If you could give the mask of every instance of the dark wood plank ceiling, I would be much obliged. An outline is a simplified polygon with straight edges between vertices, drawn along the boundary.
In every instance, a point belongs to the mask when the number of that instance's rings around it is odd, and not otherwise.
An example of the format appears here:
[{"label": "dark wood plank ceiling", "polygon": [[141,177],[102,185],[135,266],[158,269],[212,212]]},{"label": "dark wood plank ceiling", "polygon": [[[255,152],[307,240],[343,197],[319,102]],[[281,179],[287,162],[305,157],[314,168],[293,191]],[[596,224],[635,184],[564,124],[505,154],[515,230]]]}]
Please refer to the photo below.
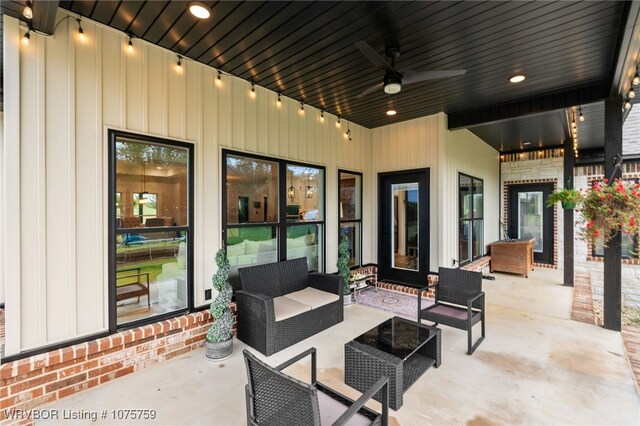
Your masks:
[{"label": "dark wood plank ceiling", "polygon": [[[212,8],[212,17],[200,21],[189,13],[187,1],[154,1],[64,0],[59,3],[62,8],[176,52],[184,56],[222,70],[367,127],[372,128],[440,112],[453,113],[583,86],[611,84],[621,30],[625,23],[625,3],[620,1],[442,2],[425,1],[415,2],[321,2],[299,1],[261,2],[203,1]],[[363,39],[382,55],[389,46],[399,47],[401,54],[396,63],[397,69],[467,69],[467,75],[428,82],[405,85],[396,96],[398,114],[392,118],[385,114],[388,97],[381,89],[361,99],[356,99],[359,93],[382,80],[383,72],[373,66],[353,44]],[[527,74],[525,82],[515,85],[508,83],[507,78],[518,71]],[[547,139],[555,141],[561,131],[556,128]],[[3,3],[24,4],[14,0]]]}]

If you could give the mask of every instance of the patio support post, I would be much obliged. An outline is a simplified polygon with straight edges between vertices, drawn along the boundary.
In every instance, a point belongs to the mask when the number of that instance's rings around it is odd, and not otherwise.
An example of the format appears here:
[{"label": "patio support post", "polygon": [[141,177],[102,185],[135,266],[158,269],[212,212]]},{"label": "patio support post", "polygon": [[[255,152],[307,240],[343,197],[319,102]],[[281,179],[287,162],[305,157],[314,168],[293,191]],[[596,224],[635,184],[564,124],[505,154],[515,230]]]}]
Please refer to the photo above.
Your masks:
[{"label": "patio support post", "polygon": [[[621,270],[622,254],[621,245],[622,237],[620,232],[612,239],[604,249],[604,328],[609,330],[620,331],[621,327]],[[614,178],[621,178],[621,169],[615,166],[617,157],[622,155],[622,99],[619,95],[605,100],[605,162],[604,171],[605,177],[609,179],[611,185]]]},{"label": "patio support post", "polygon": [[[563,209],[564,218],[564,230],[563,234],[564,250],[564,286],[574,286],[574,209]],[[574,170],[574,164],[575,160],[572,140],[570,138],[564,141],[564,148],[563,152],[564,158],[564,188],[568,189],[573,188]]]}]

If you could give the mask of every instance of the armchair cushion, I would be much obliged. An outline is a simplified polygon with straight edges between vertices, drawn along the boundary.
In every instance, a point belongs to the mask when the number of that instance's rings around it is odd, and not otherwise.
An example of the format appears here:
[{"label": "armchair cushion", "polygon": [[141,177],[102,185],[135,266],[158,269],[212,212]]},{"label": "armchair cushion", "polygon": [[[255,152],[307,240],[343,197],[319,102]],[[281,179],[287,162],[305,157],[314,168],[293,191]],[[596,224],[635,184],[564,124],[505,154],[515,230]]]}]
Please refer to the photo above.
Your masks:
[{"label": "armchair cushion", "polygon": [[440,304],[435,304],[425,309],[429,311],[429,313],[443,316],[452,317],[464,321],[467,319],[467,313],[466,309],[463,309],[451,306]]},{"label": "armchair cushion", "polygon": [[[317,391],[320,414],[320,425],[331,425],[346,411],[348,407],[321,391]],[[372,424],[372,420],[359,413],[357,413],[345,424],[351,426],[366,426]]]}]

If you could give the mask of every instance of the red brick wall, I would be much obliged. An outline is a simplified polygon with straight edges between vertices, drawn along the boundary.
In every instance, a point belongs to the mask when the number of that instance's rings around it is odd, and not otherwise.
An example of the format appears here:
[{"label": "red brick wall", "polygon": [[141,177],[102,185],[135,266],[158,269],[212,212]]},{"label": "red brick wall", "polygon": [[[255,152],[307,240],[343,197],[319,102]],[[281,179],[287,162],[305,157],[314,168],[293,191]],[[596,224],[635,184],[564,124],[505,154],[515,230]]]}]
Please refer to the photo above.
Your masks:
[{"label": "red brick wall", "polygon": [[[129,330],[119,332],[110,336],[71,346],[0,365],[0,421],[6,418],[5,409],[30,409],[112,380],[135,371],[188,352],[202,346],[212,319],[208,311],[201,311]],[[231,307],[235,317],[236,308],[234,303]]]}]

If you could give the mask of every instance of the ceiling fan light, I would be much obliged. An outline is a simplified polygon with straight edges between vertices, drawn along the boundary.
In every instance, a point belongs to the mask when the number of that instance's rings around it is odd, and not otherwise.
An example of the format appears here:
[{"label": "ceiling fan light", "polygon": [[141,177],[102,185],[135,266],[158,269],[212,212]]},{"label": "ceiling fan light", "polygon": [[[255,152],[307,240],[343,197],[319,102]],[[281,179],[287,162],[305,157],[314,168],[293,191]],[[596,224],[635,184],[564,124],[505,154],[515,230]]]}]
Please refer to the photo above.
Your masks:
[{"label": "ceiling fan light", "polygon": [[389,107],[386,112],[387,115],[389,116],[393,116],[397,114],[397,112],[394,107]]},{"label": "ceiling fan light", "polygon": [[189,10],[191,14],[200,19],[205,19],[209,18],[211,13],[210,8],[202,3],[198,2],[192,2],[189,6]]},{"label": "ceiling fan light", "polygon": [[386,72],[384,79],[384,89],[385,93],[390,94],[395,94],[401,91],[401,80],[395,74],[391,72]]}]

